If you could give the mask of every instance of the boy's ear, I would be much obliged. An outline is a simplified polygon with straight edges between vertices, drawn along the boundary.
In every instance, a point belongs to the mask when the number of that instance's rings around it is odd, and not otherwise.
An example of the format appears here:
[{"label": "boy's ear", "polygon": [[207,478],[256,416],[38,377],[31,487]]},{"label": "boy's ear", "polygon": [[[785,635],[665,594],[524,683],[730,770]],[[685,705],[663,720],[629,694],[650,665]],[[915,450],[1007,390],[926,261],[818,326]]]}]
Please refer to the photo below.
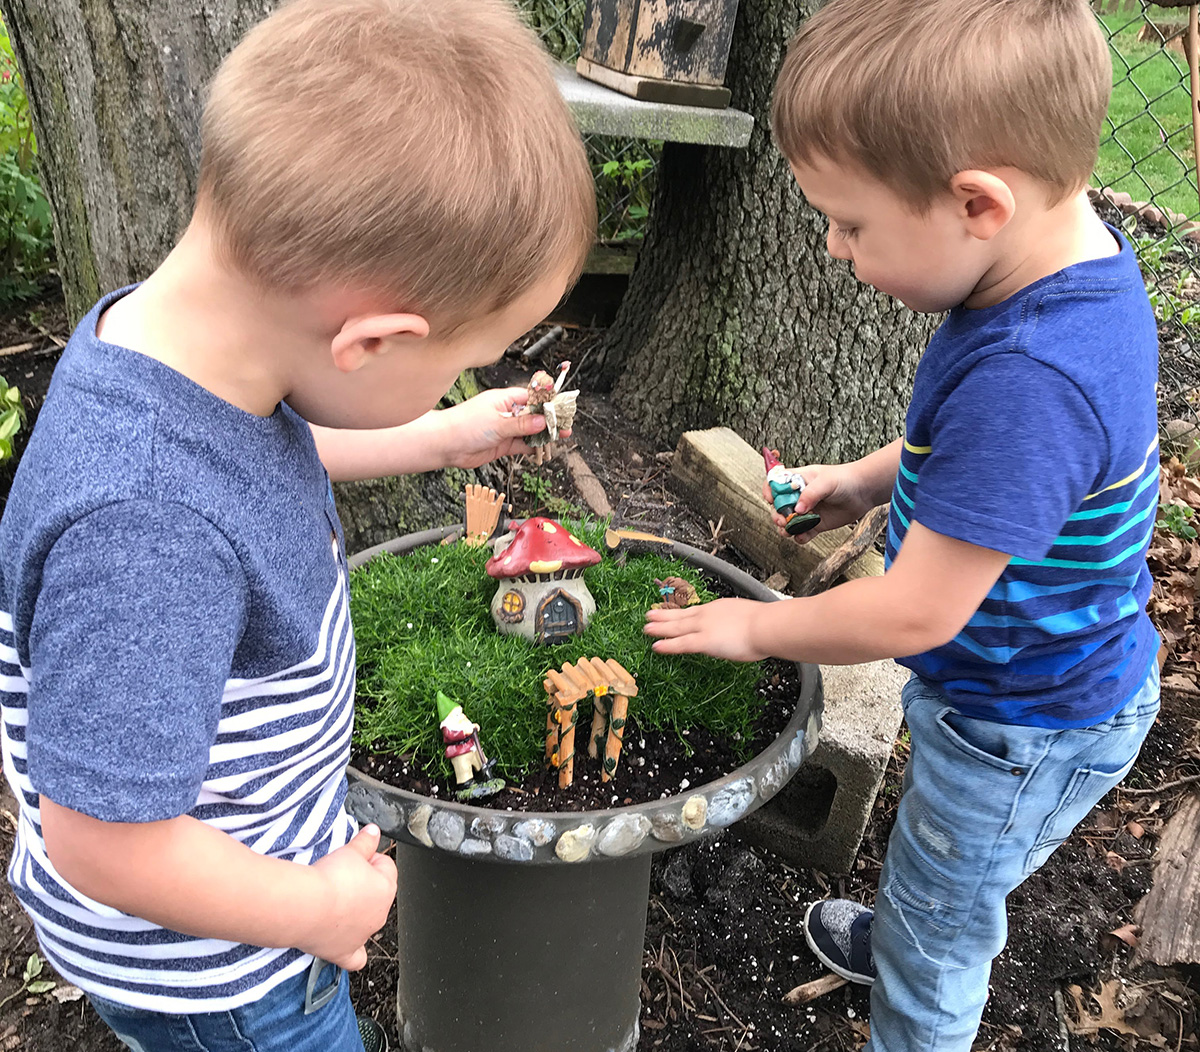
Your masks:
[{"label": "boy's ear", "polygon": [[425,339],[429,334],[430,328],[427,320],[420,315],[399,313],[364,315],[348,318],[331,342],[331,351],[335,367],[344,372],[354,372],[373,358],[387,352],[390,342],[395,338]]},{"label": "boy's ear", "polygon": [[1011,221],[1017,209],[1013,191],[1005,180],[990,172],[979,170],[966,170],[958,173],[951,179],[950,188],[960,208],[960,212],[969,233],[979,240],[990,240]]}]

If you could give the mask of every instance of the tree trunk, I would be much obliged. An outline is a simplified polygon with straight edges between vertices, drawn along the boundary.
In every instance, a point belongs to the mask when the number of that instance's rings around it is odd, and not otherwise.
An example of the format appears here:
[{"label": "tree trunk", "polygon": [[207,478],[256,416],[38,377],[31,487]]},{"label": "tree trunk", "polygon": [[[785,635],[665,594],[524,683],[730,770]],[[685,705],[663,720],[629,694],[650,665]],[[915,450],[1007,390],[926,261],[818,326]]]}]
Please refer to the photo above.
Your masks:
[{"label": "tree trunk", "polygon": [[[8,28],[27,89],[39,147],[40,174],[53,211],[60,273],[71,319],[76,322],[102,293],[145,278],[166,255],[189,220],[196,186],[200,146],[199,128],[205,87],[223,57],[246,31],[276,5],[268,0],[27,0],[0,0],[0,14]],[[476,479],[472,473],[458,471],[335,486],[350,551],[360,549],[400,533],[459,520],[461,484]]]},{"label": "tree trunk", "polygon": [[756,125],[748,148],[739,150],[668,143],[664,150],[648,233],[620,311],[607,336],[598,368],[600,381],[614,384],[617,402],[646,433],[672,446],[684,430],[729,426],[753,444],[778,446],[786,463],[840,461],[860,456],[900,436],[916,363],[933,323],[857,282],[848,264],[830,259],[825,250],[826,220],[805,204],[769,134],[770,93],[789,36],[817,5],[811,0],[741,0],[727,78],[735,106],[754,114]]}]

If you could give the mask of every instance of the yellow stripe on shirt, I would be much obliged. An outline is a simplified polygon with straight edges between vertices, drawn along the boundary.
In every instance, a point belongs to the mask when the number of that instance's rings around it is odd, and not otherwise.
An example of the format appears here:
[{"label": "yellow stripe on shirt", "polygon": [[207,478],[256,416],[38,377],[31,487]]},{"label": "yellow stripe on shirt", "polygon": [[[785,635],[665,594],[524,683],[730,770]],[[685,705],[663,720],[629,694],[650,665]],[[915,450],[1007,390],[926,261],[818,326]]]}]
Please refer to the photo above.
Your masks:
[{"label": "yellow stripe on shirt", "polygon": [[1103,494],[1126,485],[1138,478],[1145,472],[1152,453],[1158,445],[1157,433],[1149,446],[1143,464],[1128,476],[1100,490],[1085,496],[1083,500],[1090,500]]}]

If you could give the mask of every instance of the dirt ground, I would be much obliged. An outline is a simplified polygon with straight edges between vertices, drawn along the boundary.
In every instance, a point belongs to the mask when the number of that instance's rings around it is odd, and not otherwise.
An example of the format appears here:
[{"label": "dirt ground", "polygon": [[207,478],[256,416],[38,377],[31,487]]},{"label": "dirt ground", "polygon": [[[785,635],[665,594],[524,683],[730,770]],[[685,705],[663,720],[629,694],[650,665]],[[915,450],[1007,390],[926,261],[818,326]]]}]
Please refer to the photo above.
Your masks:
[{"label": "dirt ground", "polygon": [[[1200,705],[1187,697],[1166,696],[1162,715],[1125,787],[1110,794],[1044,868],[1010,897],[1010,939],[993,972],[992,989],[976,1049],[998,1052],[1054,1052],[1066,1050],[1200,1049],[1200,968],[1132,967],[1129,946],[1109,934],[1130,922],[1132,909],[1150,887],[1157,834],[1188,788],[1144,792],[1200,770]],[[800,1008],[782,1004],[783,993],[823,974],[805,946],[801,926],[804,908],[814,898],[833,893],[871,902],[894,815],[906,753],[903,737],[898,742],[852,875],[844,879],[799,869],[738,841],[735,828],[714,839],[655,857],[645,950],[641,1049],[665,1052],[836,1052],[861,1048],[867,1034],[868,999],[863,989],[845,985]],[[576,445],[604,487],[622,525],[653,529],[712,550],[754,572],[711,524],[698,520],[670,490],[668,451],[642,440],[602,396],[585,393],[576,425]],[[75,990],[45,970],[32,981],[55,981],[55,988],[30,995],[22,976],[36,943],[24,914],[4,883],[0,895],[0,1050],[114,1052],[121,1047]],[[392,1029],[394,1019],[395,947],[391,924],[372,941],[370,962],[351,978],[356,1004]],[[27,324],[24,331],[38,333],[34,349],[0,357],[0,373],[21,386],[34,410],[54,358],[54,342]],[[542,500],[582,502],[558,461],[542,468],[536,489]],[[585,359],[598,336],[585,329],[569,329],[565,341],[551,348],[545,363]],[[15,804],[7,793],[0,800],[0,858],[6,866],[12,844]],[[522,490],[521,473],[537,469],[518,464],[508,479],[519,512],[533,513],[538,499]],[[532,366],[509,358],[489,379],[499,383],[526,375]],[[17,343],[19,324],[1,332],[0,346]]]}]

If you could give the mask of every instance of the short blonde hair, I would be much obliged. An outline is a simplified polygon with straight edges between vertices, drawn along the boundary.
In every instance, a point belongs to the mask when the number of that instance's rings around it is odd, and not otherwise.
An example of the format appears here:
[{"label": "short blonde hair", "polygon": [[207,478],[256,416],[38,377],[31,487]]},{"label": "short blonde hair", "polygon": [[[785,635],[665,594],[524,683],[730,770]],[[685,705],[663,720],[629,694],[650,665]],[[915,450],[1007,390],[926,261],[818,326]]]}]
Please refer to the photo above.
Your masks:
[{"label": "short blonde hair", "polygon": [[579,134],[554,82],[549,57],[506,0],[293,0],[249,32],[216,73],[204,113],[197,210],[214,229],[218,250],[237,270],[266,288],[299,291],[327,284],[386,297],[394,309],[413,310],[452,324],[505,307],[542,280],[569,269],[577,277],[595,234],[596,210],[592,175]]},{"label": "short blonde hair", "polygon": [[1050,203],[1057,203],[1083,187],[1092,176],[1111,89],[1111,62],[1105,40],[1085,0],[832,0],[804,24],[791,42],[773,94],[772,125],[776,142],[791,164],[807,164],[817,157],[858,166],[924,211],[962,170],[1014,167],[1044,182]]}]

